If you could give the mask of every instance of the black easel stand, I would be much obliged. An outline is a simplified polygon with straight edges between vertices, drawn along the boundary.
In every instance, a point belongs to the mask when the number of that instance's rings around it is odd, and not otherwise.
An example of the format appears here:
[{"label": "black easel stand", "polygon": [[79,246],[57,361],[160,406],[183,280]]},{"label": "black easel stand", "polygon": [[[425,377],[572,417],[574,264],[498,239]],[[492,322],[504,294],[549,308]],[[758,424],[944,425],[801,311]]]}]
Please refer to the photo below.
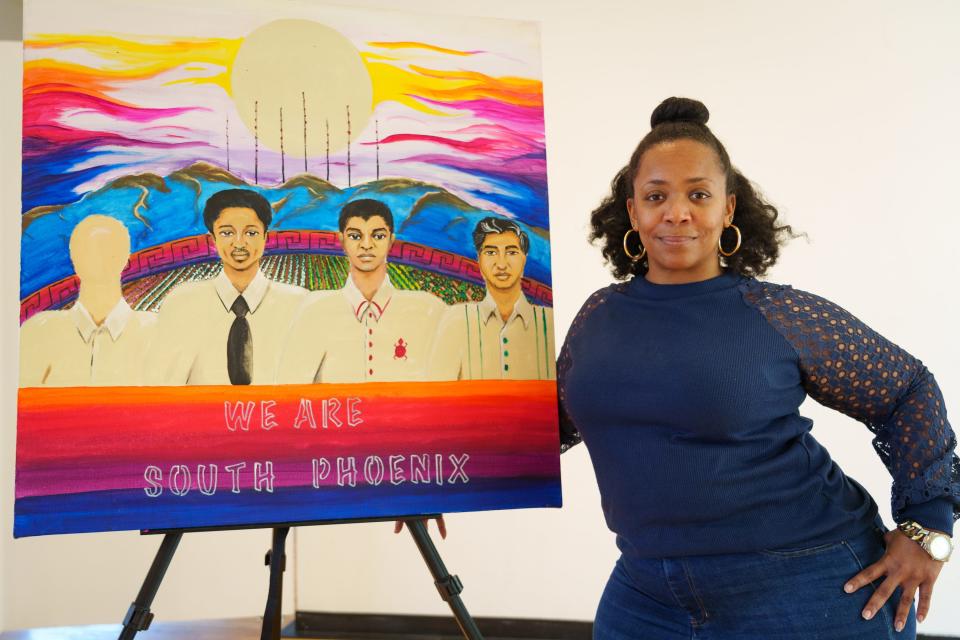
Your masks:
[{"label": "black easel stand", "polygon": [[280,640],[283,575],[286,567],[285,542],[290,527],[273,528],[272,547],[265,557],[265,564],[270,565],[270,572],[268,596],[266,604],[261,634],[261,640]]},{"label": "black easel stand", "polygon": [[[450,574],[445,567],[428,533],[425,518],[399,518],[404,521],[411,533],[433,577],[441,598],[448,603],[466,640],[483,640],[481,633],[460,598],[463,586],[458,577]],[[154,616],[150,611],[150,607],[184,532],[184,530],[166,531],[164,538],[136,599],[131,605],[125,617],[119,640],[132,640],[139,631],[147,630]],[[289,530],[289,526],[273,528],[272,548],[266,554],[265,562],[270,568],[269,586],[260,640],[280,640],[283,574],[286,564],[285,543]],[[301,524],[337,524],[351,522],[392,521],[385,519],[377,519],[318,523],[296,523]]]},{"label": "black easel stand", "polygon": [[463,590],[463,586],[458,576],[449,574],[443,563],[436,548],[428,534],[426,520],[421,519],[405,520],[405,522],[418,547],[421,554],[430,570],[441,597],[450,607],[464,637],[470,640],[482,640],[483,638],[475,622],[468,612],[459,595]]},{"label": "black easel stand", "polygon": [[154,616],[150,611],[150,607],[180,541],[182,537],[182,532],[173,532],[165,534],[164,538],[135,601],[131,605],[124,619],[119,640],[132,640],[137,632],[148,629]]}]

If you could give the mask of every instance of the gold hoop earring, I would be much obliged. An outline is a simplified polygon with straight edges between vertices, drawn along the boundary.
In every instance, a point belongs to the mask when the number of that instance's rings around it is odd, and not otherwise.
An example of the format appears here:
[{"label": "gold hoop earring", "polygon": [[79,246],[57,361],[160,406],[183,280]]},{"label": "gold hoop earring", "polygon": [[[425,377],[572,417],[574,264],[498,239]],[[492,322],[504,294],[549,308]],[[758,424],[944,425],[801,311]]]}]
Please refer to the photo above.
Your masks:
[{"label": "gold hoop earring", "polygon": [[718,249],[720,254],[725,257],[729,257],[733,255],[740,249],[742,237],[739,228],[732,224],[730,224],[728,228],[733,228],[737,235],[736,245],[732,251],[728,252],[724,251],[722,247],[722,232],[721,237],[718,241]]},{"label": "gold hoop earring", "polygon": [[639,232],[632,228],[624,234],[623,241],[623,248],[625,253],[632,261],[636,262],[642,259],[646,253],[646,248],[640,243],[641,252],[638,254],[632,254],[628,248],[628,240],[630,232],[636,232],[638,236],[638,243],[639,241]]}]

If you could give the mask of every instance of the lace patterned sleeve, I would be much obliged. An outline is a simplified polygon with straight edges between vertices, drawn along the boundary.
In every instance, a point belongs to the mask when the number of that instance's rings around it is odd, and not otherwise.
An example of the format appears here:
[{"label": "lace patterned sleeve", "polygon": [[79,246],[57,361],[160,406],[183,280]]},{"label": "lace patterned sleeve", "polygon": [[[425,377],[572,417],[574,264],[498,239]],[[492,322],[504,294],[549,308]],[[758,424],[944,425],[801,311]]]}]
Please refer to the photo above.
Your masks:
[{"label": "lace patterned sleeve", "polygon": [[771,325],[793,346],[799,357],[804,389],[818,402],[863,422],[874,433],[873,446],[893,477],[892,510],[895,520],[915,519],[928,527],[950,531],[954,520],[960,518],[960,461],[955,453],[956,437],[947,419],[943,398],[934,378],[922,362],[871,329],[847,311],[820,297],[784,286],[752,282],[745,287],[745,299],[756,306]]},{"label": "lace patterned sleeve", "polygon": [[571,416],[565,408],[567,377],[573,365],[572,352],[572,345],[583,328],[585,322],[590,313],[600,305],[610,293],[612,287],[608,287],[592,294],[581,308],[570,327],[560,353],[556,366],[560,425],[560,450],[561,454],[565,452],[582,441],[579,431]]}]

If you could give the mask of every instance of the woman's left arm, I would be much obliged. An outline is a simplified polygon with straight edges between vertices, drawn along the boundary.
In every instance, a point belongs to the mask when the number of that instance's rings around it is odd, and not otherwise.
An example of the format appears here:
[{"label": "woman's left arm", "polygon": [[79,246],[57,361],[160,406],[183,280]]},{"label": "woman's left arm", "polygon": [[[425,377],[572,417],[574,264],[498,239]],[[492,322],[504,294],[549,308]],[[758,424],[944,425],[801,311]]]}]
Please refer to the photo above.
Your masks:
[{"label": "woman's left arm", "polygon": [[[875,436],[872,444],[893,477],[892,512],[897,523],[914,520],[928,529],[950,534],[955,520],[960,516],[960,461],[955,454],[956,438],[947,419],[943,398],[933,376],[919,360],[868,327],[850,313],[827,300],[797,289],[756,282],[745,291],[745,298],[756,305],[771,324],[787,339],[798,353],[805,391],[819,402],[865,423]],[[919,590],[918,620],[922,620],[929,609],[931,590],[943,564],[929,556],[917,543],[896,529],[886,535],[887,551],[881,560],[863,570],[844,586],[850,593],[871,582],[884,578],[862,613],[866,619],[872,617],[900,586],[903,590],[895,622],[899,629],[905,621],[915,594]]]}]

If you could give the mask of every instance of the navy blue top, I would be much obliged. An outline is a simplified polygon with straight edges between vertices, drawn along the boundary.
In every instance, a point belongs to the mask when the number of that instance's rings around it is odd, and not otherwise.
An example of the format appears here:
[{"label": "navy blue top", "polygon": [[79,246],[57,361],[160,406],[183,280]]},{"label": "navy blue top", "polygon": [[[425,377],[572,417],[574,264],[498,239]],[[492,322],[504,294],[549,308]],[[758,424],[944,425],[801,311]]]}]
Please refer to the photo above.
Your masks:
[{"label": "navy blue top", "polygon": [[938,386],[923,364],[830,301],[787,287],[726,274],[703,282],[662,286],[638,278],[597,291],[584,305],[570,328],[558,364],[563,449],[584,440],[593,462],[607,523],[627,557],[660,557],[725,553],[796,547],[843,539],[864,531],[873,523],[878,507],[864,489],[842,471],[810,433],[812,422],[797,411],[807,395],[864,423],[875,433],[874,446],[894,478],[892,504],[895,520],[914,519],[925,526],[950,533],[960,510],[960,461],[954,453],[956,443]]}]

